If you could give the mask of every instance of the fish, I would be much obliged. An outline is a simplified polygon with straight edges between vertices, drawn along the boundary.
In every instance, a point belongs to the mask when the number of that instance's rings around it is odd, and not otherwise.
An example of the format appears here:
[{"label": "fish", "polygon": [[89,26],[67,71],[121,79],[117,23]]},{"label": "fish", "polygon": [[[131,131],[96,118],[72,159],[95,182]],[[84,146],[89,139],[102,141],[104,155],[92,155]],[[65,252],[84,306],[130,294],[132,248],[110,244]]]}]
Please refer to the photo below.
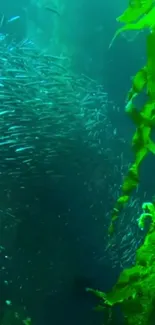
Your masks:
[{"label": "fish", "polygon": [[26,146],[24,147],[17,148],[16,147],[15,152],[21,152],[27,150],[34,149],[34,147],[32,146]]},{"label": "fish", "polygon": [[7,20],[7,23],[10,23],[20,19],[20,16],[15,16],[11,17],[11,18]]},{"label": "fish", "polygon": [[2,17],[0,21],[0,28],[3,27],[4,20],[5,16],[3,14]]},{"label": "fish", "polygon": [[[115,107],[103,85],[86,75],[74,72],[69,58],[65,56],[56,56],[39,50],[31,40],[26,39],[19,43],[8,39],[4,34],[0,42],[0,155],[1,159],[0,170],[0,185],[8,199],[11,197],[11,188],[15,186],[20,192],[29,190],[29,174],[31,179],[31,184],[42,184],[41,171],[53,186],[59,184],[60,188],[68,177],[65,166],[73,168],[75,177],[83,177],[83,187],[87,189],[87,193],[94,193],[100,197],[99,203],[100,211],[104,209],[105,203],[102,195],[105,189],[110,200],[114,200],[118,195],[118,178],[121,181],[125,174],[129,164],[122,149],[117,155],[114,149],[126,145],[126,141],[120,137],[116,122],[112,122],[111,116]],[[129,224],[125,214],[120,219],[118,234],[111,241],[105,236],[105,252],[99,256],[94,253],[93,258],[100,264],[110,264],[112,268],[127,267],[133,263],[135,250],[138,246],[142,238],[135,230],[135,219],[138,215],[139,203],[135,197],[131,204],[132,209],[128,216]],[[81,277],[75,280],[75,290],[80,283],[82,293],[87,279]],[[90,214],[98,223],[98,218],[94,209],[98,202],[94,201],[90,205]],[[7,228],[19,222],[19,218],[10,221],[6,217]],[[105,210],[104,222],[107,229],[110,218],[109,213]],[[21,203],[17,198],[17,211]],[[9,212],[14,215],[14,211]]]},{"label": "fish", "polygon": [[58,15],[59,16],[60,16],[60,12],[56,9],[48,6],[45,6],[45,8],[46,10]]},{"label": "fish", "polygon": [[[84,144],[93,147],[96,142],[96,148],[100,146],[98,137],[102,134],[103,126],[101,116],[106,110],[105,103],[108,102],[104,88],[91,79],[83,75],[77,76],[68,66],[69,58],[65,56],[56,56],[45,51],[39,51],[31,40],[27,39],[23,40],[19,43],[11,42],[4,36],[0,43],[0,99],[1,103],[0,112],[0,144],[1,166],[1,175],[8,173],[12,179],[19,179],[22,186],[24,185],[24,176],[22,179],[22,172],[21,163],[26,163],[28,168],[33,170],[32,177],[40,177],[37,173],[37,167],[38,161],[43,161],[46,167],[50,160],[55,160],[58,156],[60,152],[69,155],[72,151],[76,141],[78,132]],[[50,169],[46,171],[55,181],[65,177],[56,172],[54,177],[54,172]],[[7,22],[12,22],[20,18],[20,16],[13,16]],[[100,127],[100,134],[95,130]],[[109,123],[106,119],[106,129]],[[15,170],[12,162],[16,163]]]}]

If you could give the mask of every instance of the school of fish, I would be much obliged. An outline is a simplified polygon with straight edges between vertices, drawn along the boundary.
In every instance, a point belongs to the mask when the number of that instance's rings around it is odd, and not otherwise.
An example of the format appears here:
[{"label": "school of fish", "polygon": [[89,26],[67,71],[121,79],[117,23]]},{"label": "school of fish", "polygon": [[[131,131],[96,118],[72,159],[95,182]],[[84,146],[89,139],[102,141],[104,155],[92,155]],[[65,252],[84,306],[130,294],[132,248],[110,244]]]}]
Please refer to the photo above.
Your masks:
[{"label": "school of fish", "polygon": [[[1,178],[0,185],[4,182],[3,178],[7,177],[20,183],[21,189],[24,185],[25,179],[25,170],[31,171],[31,176],[35,178],[39,177],[37,168],[38,161],[42,161],[46,167],[46,173],[54,176],[54,172],[50,167],[50,162],[64,153],[71,154],[73,149],[77,145],[79,136],[88,147],[95,147],[98,153],[106,152],[109,157],[113,160],[112,151],[109,147],[109,141],[117,136],[117,129],[113,127],[108,116],[108,110],[111,105],[103,86],[99,85],[88,77],[83,75],[77,77],[70,72],[68,58],[61,56],[59,58],[43,52],[41,54],[28,39],[17,45],[16,44],[7,42],[7,37],[1,34],[0,39],[0,133]],[[136,213],[140,203],[135,199],[131,212],[131,222],[127,225],[125,217],[121,219],[122,227],[121,234],[126,228],[128,232],[121,236],[121,241],[118,245],[118,236],[109,244],[101,257],[95,256],[99,263],[104,261],[112,263],[113,267],[119,266],[124,267],[133,262],[135,250],[141,239],[138,233],[136,237],[132,229],[135,224],[135,219],[134,208]],[[125,170],[124,158],[122,153],[117,161],[117,169],[115,165],[111,173],[121,173],[122,178]],[[114,184],[109,184],[109,192],[114,193]],[[109,209],[107,209],[107,214],[105,217],[105,223],[109,221]],[[117,197],[118,188],[115,192]],[[126,223],[127,227],[123,228]]]},{"label": "school of fish", "polygon": [[[18,164],[25,164],[28,168],[35,169],[35,162],[41,159],[48,160],[55,156],[61,147],[64,151],[68,150],[65,146],[64,139],[76,141],[77,133],[83,134],[84,141],[90,141],[98,135],[94,129],[103,122],[101,119],[107,108],[107,94],[92,81],[83,76],[79,80],[68,73],[68,69],[65,68],[65,58],[52,56],[45,53],[40,54],[31,42],[25,41],[17,46],[14,44],[7,44],[7,40],[2,35],[0,45],[0,102],[1,100],[0,115],[1,133],[0,140],[0,152],[2,161],[1,166],[1,172],[14,175],[14,177],[18,177],[19,173],[16,169],[12,168],[14,160]],[[92,107],[97,107],[93,112]]]}]

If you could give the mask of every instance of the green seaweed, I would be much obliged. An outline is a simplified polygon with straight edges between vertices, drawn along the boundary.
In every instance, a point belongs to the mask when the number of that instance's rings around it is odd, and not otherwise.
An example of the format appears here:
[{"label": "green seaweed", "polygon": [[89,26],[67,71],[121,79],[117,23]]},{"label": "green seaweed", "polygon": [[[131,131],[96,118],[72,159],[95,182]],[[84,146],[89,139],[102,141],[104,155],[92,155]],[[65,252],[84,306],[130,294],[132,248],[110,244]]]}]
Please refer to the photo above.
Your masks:
[{"label": "green seaweed", "polygon": [[[150,153],[155,154],[155,144],[151,138],[153,129],[155,129],[155,32],[151,32],[147,37],[147,61],[145,66],[137,72],[137,73],[132,79],[132,86],[128,94],[127,99],[127,103],[125,109],[126,112],[136,126],[136,130],[133,136],[132,141],[132,148],[135,157],[134,161],[129,169],[121,187],[121,195],[117,200],[112,212],[111,223],[109,227],[109,234],[112,234],[114,231],[114,225],[118,217],[120,212],[128,201],[134,189],[139,185],[140,181],[139,173],[141,164],[146,156]],[[134,102],[136,97],[143,92],[146,92],[147,99],[143,106],[140,110],[136,108]]]},{"label": "green seaweed", "polygon": [[155,7],[153,7],[149,12],[148,14],[143,16],[138,22],[134,23],[130,23],[124,26],[117,30],[109,46],[110,48],[113,44],[113,43],[118,35],[125,31],[130,30],[142,30],[148,28],[152,30],[155,26]]},{"label": "green seaweed", "polygon": [[[126,112],[136,126],[136,130],[132,138],[132,149],[134,153],[134,161],[129,169],[121,187],[121,192],[112,211],[111,223],[109,229],[111,235],[115,230],[115,223],[118,218],[120,212],[124,207],[128,201],[133,191],[140,182],[139,172],[141,163],[149,153],[155,154],[155,143],[151,138],[152,132],[155,128],[155,27],[155,12],[154,1],[146,0],[139,1],[133,0],[123,15],[117,19],[128,24],[118,30],[113,38],[112,43],[118,34],[125,30],[150,28],[151,31],[147,37],[146,48],[147,58],[146,65],[140,69],[132,79],[132,86],[128,93],[125,109]],[[145,237],[144,242],[136,251],[136,260],[135,265],[122,271],[116,283],[109,292],[103,292],[89,288],[87,291],[91,292],[99,298],[99,304],[98,309],[103,310],[106,308],[112,309],[114,305],[120,305],[124,316],[124,324],[129,325],[153,325],[155,317],[155,203],[145,202],[142,206],[142,213],[138,220],[138,226],[142,231],[145,227],[146,219],[150,218],[150,223],[149,230]],[[136,109],[135,98],[144,92],[147,96],[146,102],[140,109]],[[141,15],[143,15],[139,21],[133,24],[129,23]]]},{"label": "green seaweed", "polygon": [[145,220],[149,217],[151,221],[149,230],[146,236],[143,244],[138,249],[136,253],[136,261],[135,265],[130,268],[124,269],[121,273],[116,283],[110,291],[106,293],[95,289],[88,288],[87,291],[95,294],[99,301],[100,310],[104,311],[106,307],[107,308],[111,308],[116,305],[120,305],[121,308],[124,315],[125,324],[130,325],[150,325],[154,324],[155,308],[155,203],[145,202],[142,206],[143,213],[141,215],[138,221],[139,228],[144,228]]},{"label": "green seaweed", "polygon": [[123,13],[123,14],[116,19],[118,22],[122,22],[127,24],[135,21],[150,10],[152,6],[154,1],[152,0],[142,0],[144,1],[138,0],[132,0],[131,2],[130,0],[129,6]]}]

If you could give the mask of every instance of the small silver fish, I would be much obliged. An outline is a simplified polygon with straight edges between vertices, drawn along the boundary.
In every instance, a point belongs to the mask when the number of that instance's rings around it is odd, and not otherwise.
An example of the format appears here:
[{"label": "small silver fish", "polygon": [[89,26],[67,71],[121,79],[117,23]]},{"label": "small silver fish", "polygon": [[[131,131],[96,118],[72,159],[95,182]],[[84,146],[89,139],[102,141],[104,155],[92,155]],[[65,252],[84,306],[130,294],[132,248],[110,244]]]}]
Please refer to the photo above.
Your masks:
[{"label": "small silver fish", "polygon": [[10,23],[15,21],[21,18],[19,17],[21,16],[16,16],[12,17],[6,22]]},{"label": "small silver fish", "polygon": [[27,147],[21,147],[16,149],[15,152],[20,152],[31,149],[35,149],[34,148],[33,146],[29,146]]},{"label": "small silver fish", "polygon": [[0,21],[0,29],[3,25],[4,19],[4,15],[2,15],[2,17]]}]

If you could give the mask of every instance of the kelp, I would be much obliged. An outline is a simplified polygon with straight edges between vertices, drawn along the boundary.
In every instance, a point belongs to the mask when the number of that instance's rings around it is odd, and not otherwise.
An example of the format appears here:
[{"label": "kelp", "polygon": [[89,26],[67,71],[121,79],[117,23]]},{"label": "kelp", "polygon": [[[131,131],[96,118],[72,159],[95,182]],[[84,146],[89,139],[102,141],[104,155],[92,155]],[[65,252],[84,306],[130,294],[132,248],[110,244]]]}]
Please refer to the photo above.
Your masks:
[{"label": "kelp", "polygon": [[154,2],[153,0],[131,0],[128,7],[123,13],[123,14],[116,19],[119,23],[120,22],[128,24],[133,22],[137,20],[143,15],[149,12],[149,11],[152,7]]},{"label": "kelp", "polygon": [[136,256],[136,260],[135,265],[122,271],[116,283],[113,287],[109,292],[104,292],[90,288],[87,288],[87,292],[93,293],[99,300],[99,304],[95,310],[105,311],[105,308],[111,311],[110,315],[113,315],[112,310],[112,306],[119,305],[124,315],[124,325],[154,325],[155,307],[155,202],[145,202],[142,206],[142,213],[138,221],[139,227],[143,230],[145,227],[145,222],[148,217],[150,220],[150,225],[148,233],[147,233],[143,244],[137,249]]},{"label": "kelp", "polygon": [[113,43],[118,35],[125,31],[134,30],[142,30],[148,28],[151,30],[153,30],[155,27],[155,7],[153,7],[148,13],[148,14],[143,16],[138,22],[134,23],[129,23],[126,25],[117,30],[109,46],[110,48],[113,44]]},{"label": "kelp", "polygon": [[[121,192],[120,196],[117,200],[115,205],[112,211],[112,215],[111,222],[109,229],[109,234],[113,234],[115,223],[121,211],[129,200],[131,196],[134,189],[136,189],[140,182],[140,167],[146,156],[150,153],[155,154],[155,144],[152,138],[152,132],[155,128],[155,31],[153,28],[147,37],[146,47],[147,61],[145,66],[140,69],[132,79],[132,86],[128,93],[127,98],[125,109],[126,112],[136,126],[136,131],[132,138],[132,149],[134,153],[134,160],[125,177],[123,183],[121,187]],[[151,26],[155,24],[155,7],[153,7],[137,24],[143,28],[147,25]],[[135,102],[135,98],[141,94],[145,92],[147,99],[143,106],[139,109],[136,108]]]}]

